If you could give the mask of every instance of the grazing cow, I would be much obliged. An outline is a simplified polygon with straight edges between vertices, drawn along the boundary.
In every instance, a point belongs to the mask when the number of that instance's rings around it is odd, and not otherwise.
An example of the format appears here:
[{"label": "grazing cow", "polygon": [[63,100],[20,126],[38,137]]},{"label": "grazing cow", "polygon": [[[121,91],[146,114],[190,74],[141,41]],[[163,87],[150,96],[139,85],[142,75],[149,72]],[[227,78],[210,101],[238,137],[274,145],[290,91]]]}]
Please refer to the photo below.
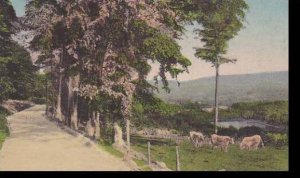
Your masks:
[{"label": "grazing cow", "polygon": [[228,145],[230,144],[234,144],[234,139],[229,137],[230,136],[222,136],[214,134],[212,134],[211,137],[211,142],[213,146],[213,148],[220,147],[222,151],[223,150],[225,152],[229,151],[228,150]]},{"label": "grazing cow", "polygon": [[201,147],[203,144],[204,139],[204,135],[200,132],[191,131],[189,134],[190,134],[190,139],[193,144],[196,148]]},{"label": "grazing cow", "polygon": [[253,135],[255,136],[248,137],[244,137],[241,143],[240,144],[240,148],[241,150],[245,149],[250,150],[252,149],[257,150],[259,145],[260,145],[261,142],[261,145],[264,149],[264,144],[260,135]]}]

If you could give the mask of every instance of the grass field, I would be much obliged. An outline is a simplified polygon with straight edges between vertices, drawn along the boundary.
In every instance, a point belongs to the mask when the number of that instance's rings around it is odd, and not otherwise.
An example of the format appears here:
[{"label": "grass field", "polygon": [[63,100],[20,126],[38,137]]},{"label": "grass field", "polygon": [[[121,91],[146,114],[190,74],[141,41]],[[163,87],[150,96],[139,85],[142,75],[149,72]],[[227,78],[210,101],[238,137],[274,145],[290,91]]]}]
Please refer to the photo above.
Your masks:
[{"label": "grass field", "polygon": [[[213,149],[208,146],[203,148],[195,149],[189,142],[185,141],[179,145],[179,150],[181,169],[183,171],[215,171],[219,170],[224,169],[228,171],[288,171],[288,149],[286,148],[278,149],[266,146],[265,148],[254,151],[239,150],[238,145],[230,145],[228,152],[226,154],[218,149]],[[151,141],[151,151],[152,159],[156,161],[161,161],[165,162],[170,169],[175,170],[176,168],[176,161],[175,144],[170,141],[165,142],[157,140],[153,140],[155,141]],[[133,146],[132,147],[136,150],[142,152],[147,156],[147,145],[146,141],[140,138],[134,137],[132,139]]]},{"label": "grass field", "polygon": [[4,132],[0,130],[0,150],[4,141],[7,136],[7,133]]}]

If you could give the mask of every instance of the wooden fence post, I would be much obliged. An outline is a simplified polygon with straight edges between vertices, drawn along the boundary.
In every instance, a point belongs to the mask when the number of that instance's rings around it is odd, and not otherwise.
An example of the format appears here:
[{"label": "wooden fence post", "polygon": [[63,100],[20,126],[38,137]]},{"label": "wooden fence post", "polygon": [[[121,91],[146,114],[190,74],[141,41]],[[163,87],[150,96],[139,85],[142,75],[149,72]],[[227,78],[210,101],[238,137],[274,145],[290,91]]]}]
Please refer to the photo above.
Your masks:
[{"label": "wooden fence post", "polygon": [[150,148],[151,144],[150,146],[150,141],[148,141],[148,161],[149,167],[151,165],[151,161],[150,156],[151,158],[150,152]]},{"label": "wooden fence post", "polygon": [[178,145],[176,145],[176,171],[180,171],[180,165],[179,156]]}]

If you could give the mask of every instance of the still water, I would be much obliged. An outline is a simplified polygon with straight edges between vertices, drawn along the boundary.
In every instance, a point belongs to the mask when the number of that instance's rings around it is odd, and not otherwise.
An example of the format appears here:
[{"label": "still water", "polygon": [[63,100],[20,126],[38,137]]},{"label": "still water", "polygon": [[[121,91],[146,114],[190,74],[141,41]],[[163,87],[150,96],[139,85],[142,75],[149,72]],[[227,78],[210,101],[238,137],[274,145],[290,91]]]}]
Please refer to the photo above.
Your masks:
[{"label": "still water", "polygon": [[243,127],[249,127],[253,126],[261,128],[267,130],[277,130],[277,129],[281,130],[282,128],[282,127],[269,124],[265,122],[257,120],[253,120],[249,119],[251,120],[244,120],[226,121],[219,121],[217,125],[220,127],[227,128],[229,128],[231,126],[237,129],[239,129]]}]

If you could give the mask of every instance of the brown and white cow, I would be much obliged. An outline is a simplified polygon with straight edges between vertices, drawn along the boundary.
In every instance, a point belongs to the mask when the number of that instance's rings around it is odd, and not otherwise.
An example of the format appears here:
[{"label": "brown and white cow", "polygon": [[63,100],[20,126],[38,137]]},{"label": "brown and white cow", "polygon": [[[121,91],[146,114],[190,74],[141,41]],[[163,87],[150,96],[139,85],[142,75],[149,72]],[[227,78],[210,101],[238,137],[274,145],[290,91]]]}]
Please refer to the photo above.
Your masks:
[{"label": "brown and white cow", "polygon": [[197,148],[202,146],[205,138],[203,134],[200,132],[191,131],[189,134],[191,136],[189,137],[193,145]]},{"label": "brown and white cow", "polygon": [[228,136],[222,136],[214,134],[212,134],[211,137],[211,142],[213,146],[213,148],[220,147],[221,149],[222,150],[226,152],[228,151],[228,145],[230,144],[234,144],[234,139]]},{"label": "brown and white cow", "polygon": [[254,135],[250,137],[244,137],[241,143],[240,144],[240,148],[241,150],[245,149],[250,150],[252,149],[257,150],[259,145],[260,145],[261,142],[261,145],[264,149],[264,144],[260,135]]}]

